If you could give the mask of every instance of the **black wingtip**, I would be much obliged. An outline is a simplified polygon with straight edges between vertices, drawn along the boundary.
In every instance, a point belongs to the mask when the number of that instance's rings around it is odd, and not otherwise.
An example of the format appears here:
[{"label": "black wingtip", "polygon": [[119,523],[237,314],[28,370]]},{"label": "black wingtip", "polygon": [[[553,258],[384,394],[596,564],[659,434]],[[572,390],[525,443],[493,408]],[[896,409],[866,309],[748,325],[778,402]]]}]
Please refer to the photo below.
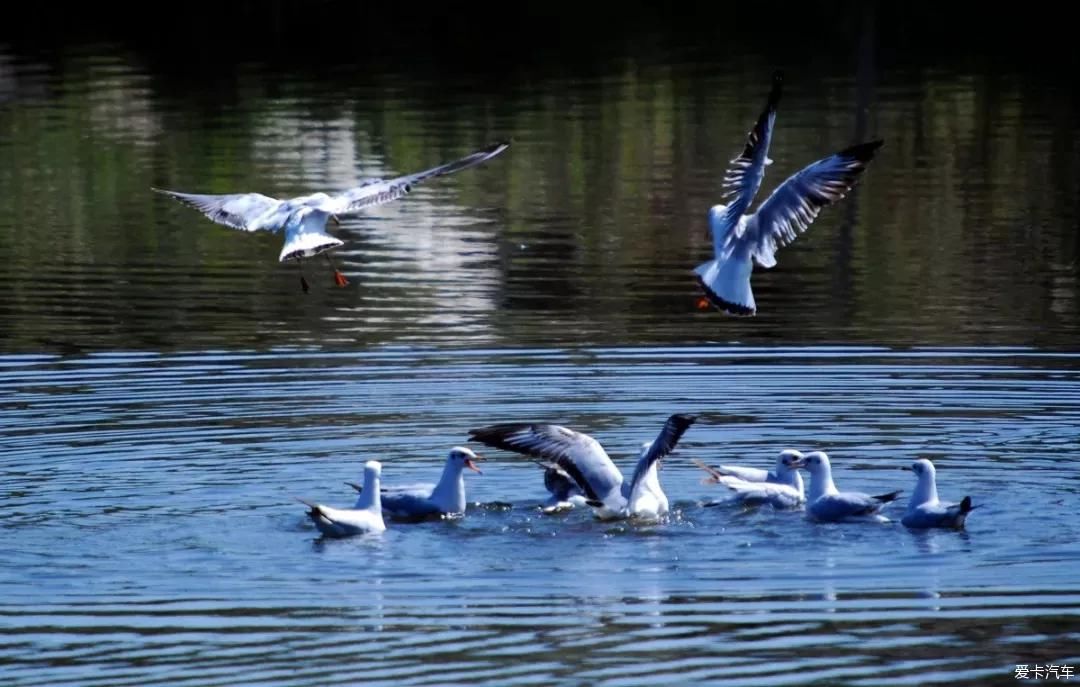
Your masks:
[{"label": "black wingtip", "polygon": [[680,430],[684,431],[697,421],[698,416],[693,414],[679,413],[670,416],[669,421],[673,423]]},{"label": "black wingtip", "polygon": [[973,510],[977,506],[973,506],[971,496],[965,496],[962,500],[960,506],[960,510],[961,514],[966,514]]},{"label": "black wingtip", "polygon": [[652,453],[658,456],[666,455],[673,450],[689,427],[697,420],[698,416],[684,413],[675,413],[668,418],[658,438],[654,443]]},{"label": "black wingtip", "polygon": [[884,139],[877,139],[849,146],[838,153],[844,157],[864,163],[871,161],[875,156],[884,143]]},{"label": "black wingtip", "polygon": [[777,70],[773,72],[772,85],[768,100],[767,109],[772,110],[776,109],[779,102],[782,90],[783,78],[783,71]]}]

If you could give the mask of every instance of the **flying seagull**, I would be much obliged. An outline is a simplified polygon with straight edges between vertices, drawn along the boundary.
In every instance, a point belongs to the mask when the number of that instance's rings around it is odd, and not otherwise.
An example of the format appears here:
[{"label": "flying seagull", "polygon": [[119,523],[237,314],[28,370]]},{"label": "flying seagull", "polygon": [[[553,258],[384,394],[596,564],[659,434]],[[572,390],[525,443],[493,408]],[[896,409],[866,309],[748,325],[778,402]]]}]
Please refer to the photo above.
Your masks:
[{"label": "flying seagull", "polygon": [[[428,179],[457,172],[491,159],[508,148],[511,143],[503,141],[454,161],[419,172],[390,179],[369,179],[352,188],[333,194],[319,192],[287,199],[276,199],[256,192],[214,195],[188,193],[150,187],[154,191],[167,195],[199,211],[214,222],[238,230],[284,232],[284,241],[278,261],[297,260],[301,270],[301,285],[305,294],[309,288],[303,273],[302,261],[342,245],[342,241],[325,232],[328,219],[340,224],[340,217],[358,214],[364,209],[396,200],[411,192],[416,185]],[[334,267],[334,279],[337,286],[344,287],[349,281]]]},{"label": "flying seagull", "polygon": [[752,213],[747,212],[764,178],[765,167],[774,162],[767,157],[781,92],[782,74],[776,71],[767,102],[755,125],[748,135],[743,152],[731,160],[724,179],[725,198],[735,197],[727,204],[716,204],[708,210],[708,224],[715,257],[693,269],[708,302],[721,311],[734,316],[754,316],[757,309],[750,282],[754,262],[766,269],[776,266],[775,252],[779,248],[788,245],[814,221],[822,209],[843,198],[853,186],[883,143],[880,139],[854,145],[810,164],[788,178]]}]

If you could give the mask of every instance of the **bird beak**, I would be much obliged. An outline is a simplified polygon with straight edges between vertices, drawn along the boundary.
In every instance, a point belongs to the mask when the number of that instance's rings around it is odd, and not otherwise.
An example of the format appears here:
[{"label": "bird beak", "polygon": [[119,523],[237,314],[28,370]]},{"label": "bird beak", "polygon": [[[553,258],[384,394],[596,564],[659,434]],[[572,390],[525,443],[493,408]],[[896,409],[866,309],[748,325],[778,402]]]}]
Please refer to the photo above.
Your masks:
[{"label": "bird beak", "polygon": [[913,472],[915,471],[909,466],[901,466],[899,469],[906,471]]},{"label": "bird beak", "polygon": [[363,490],[362,486],[352,482],[345,482],[345,484],[351,487],[358,492],[362,492]]},{"label": "bird beak", "polygon": [[[471,458],[467,458],[465,462],[465,466],[479,474],[483,474],[482,470],[479,468]],[[478,455],[476,459],[481,459]]]}]

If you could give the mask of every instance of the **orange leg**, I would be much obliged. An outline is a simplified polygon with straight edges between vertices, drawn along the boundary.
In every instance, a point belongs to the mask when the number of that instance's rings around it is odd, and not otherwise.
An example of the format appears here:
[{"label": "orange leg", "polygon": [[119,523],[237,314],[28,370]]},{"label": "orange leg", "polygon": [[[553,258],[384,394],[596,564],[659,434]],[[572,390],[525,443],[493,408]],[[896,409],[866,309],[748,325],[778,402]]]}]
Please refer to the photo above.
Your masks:
[{"label": "orange leg", "polygon": [[328,262],[333,270],[334,274],[334,279],[336,286],[343,288],[349,284],[349,281],[341,271],[337,269],[330,257],[329,253],[324,253]]}]

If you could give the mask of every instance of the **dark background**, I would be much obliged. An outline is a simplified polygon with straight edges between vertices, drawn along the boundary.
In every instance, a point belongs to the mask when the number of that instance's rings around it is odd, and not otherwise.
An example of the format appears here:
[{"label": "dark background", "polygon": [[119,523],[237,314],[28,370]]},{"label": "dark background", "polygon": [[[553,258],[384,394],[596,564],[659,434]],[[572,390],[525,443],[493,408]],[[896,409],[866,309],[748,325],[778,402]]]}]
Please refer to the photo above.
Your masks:
[{"label": "dark background", "polygon": [[620,2],[608,5],[566,2],[521,2],[510,4],[309,1],[215,2],[201,0],[183,3],[85,4],[66,6],[50,3],[9,5],[0,26],[0,38],[22,53],[64,52],[86,43],[111,42],[142,55],[159,68],[219,73],[224,64],[249,60],[293,66],[326,64],[377,65],[392,62],[401,70],[485,69],[495,74],[519,70],[537,71],[587,68],[624,54],[640,56],[690,50],[708,59],[769,50],[779,66],[817,61],[851,65],[854,46],[871,38],[881,67],[948,68],[972,59],[996,58],[1009,68],[1022,67],[1036,78],[1075,78],[1076,56],[1073,21],[1064,4],[1024,2],[1011,4],[935,2],[687,3]]}]

